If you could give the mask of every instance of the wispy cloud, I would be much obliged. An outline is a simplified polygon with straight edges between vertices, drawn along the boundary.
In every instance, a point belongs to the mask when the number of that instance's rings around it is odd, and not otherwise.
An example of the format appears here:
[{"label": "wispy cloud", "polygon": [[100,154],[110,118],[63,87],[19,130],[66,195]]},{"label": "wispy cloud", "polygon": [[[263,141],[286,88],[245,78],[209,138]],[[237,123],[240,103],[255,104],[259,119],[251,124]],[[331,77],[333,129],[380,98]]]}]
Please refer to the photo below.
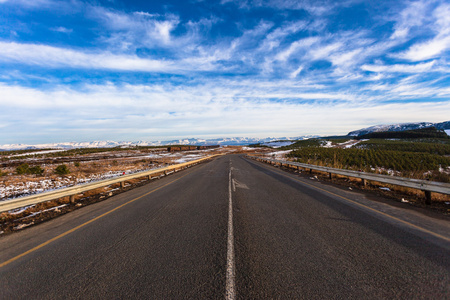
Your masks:
[{"label": "wispy cloud", "polygon": [[64,27],[61,26],[57,27],[51,28],[51,30],[63,33],[69,33],[73,32],[73,29],[71,29]]},{"label": "wispy cloud", "polygon": [[279,27],[270,32],[263,41],[260,47],[259,46],[259,51],[270,51],[274,49],[279,47],[281,42],[287,37],[300,31],[307,29],[308,22],[301,20],[303,21],[290,22]]},{"label": "wispy cloud", "polygon": [[429,7],[426,10],[425,2],[416,2],[407,9],[413,15],[409,24],[412,25],[422,25],[425,15],[427,15],[428,22],[425,27],[429,29],[431,33],[435,34],[433,38],[427,40],[422,42],[417,42],[410,47],[405,51],[393,55],[391,56],[413,61],[421,61],[437,57],[441,54],[450,49],[450,4],[442,4],[438,6],[428,15]]},{"label": "wispy cloud", "polygon": [[[220,20],[214,16],[202,18],[196,21],[191,20],[182,23],[178,15],[170,13],[162,14],[155,14],[141,11],[128,13],[97,6],[92,6],[88,15],[89,18],[100,22],[106,31],[102,33],[101,41],[116,49],[129,51],[133,51],[140,47],[144,47],[150,49],[164,48],[173,53],[195,53],[198,47],[199,43],[205,39],[205,34],[210,30],[211,26]],[[172,34],[176,30],[181,30],[184,34]]]},{"label": "wispy cloud", "polygon": [[191,59],[176,61],[141,58],[135,55],[119,55],[104,51],[97,51],[85,52],[69,49],[33,44],[23,44],[11,42],[0,42],[0,61],[7,63],[20,63],[20,64],[41,66],[51,68],[66,68],[99,69],[126,71],[157,72],[160,73],[184,73],[189,70],[204,71],[213,69],[212,61],[191,58]]},{"label": "wispy cloud", "polygon": [[73,13],[78,11],[86,5],[80,0],[72,0],[68,1],[58,0],[0,0],[0,5],[3,5],[11,7],[34,11],[45,10],[50,10],[54,12],[58,12]]},{"label": "wispy cloud", "polygon": [[426,42],[416,44],[411,47],[406,51],[396,56],[398,57],[412,61],[421,61],[429,59],[435,58],[444,52],[450,49],[450,34],[449,36],[437,37],[433,39]]},{"label": "wispy cloud", "polygon": [[[236,4],[240,7],[246,9],[257,7],[268,7],[279,10],[287,9],[296,10],[304,10],[313,15],[322,15],[330,13],[338,4],[330,1],[313,1],[309,0],[303,1],[281,0],[240,0],[236,1],[222,0],[221,3],[223,4],[232,3]],[[347,1],[339,4],[341,5],[345,5]]]},{"label": "wispy cloud", "polygon": [[304,55],[309,48],[316,43],[320,41],[320,38],[316,37],[309,37],[294,42],[290,44],[288,48],[278,53],[275,58],[281,61],[285,61],[291,57],[292,55],[299,54],[299,52]]},{"label": "wispy cloud", "polygon": [[70,67],[75,68],[100,69],[131,70],[137,71],[162,72],[175,69],[170,62],[147,59],[142,59],[136,56],[116,55],[106,52],[94,53],[90,53],[73,50],[42,45],[30,44],[22,44],[11,42],[0,42],[0,60],[7,63],[18,63],[56,68]]},{"label": "wispy cloud", "polygon": [[425,21],[429,12],[429,4],[433,1],[416,1],[412,2],[406,2],[407,6],[399,14],[396,19],[396,23],[394,27],[394,31],[390,38],[393,39],[403,39],[407,37],[410,33],[411,29],[416,28],[422,25]]},{"label": "wispy cloud", "polygon": [[409,65],[405,64],[385,65],[365,65],[361,66],[361,69],[372,72],[387,72],[414,73],[418,73],[427,72],[431,71],[436,62],[434,61],[430,61],[432,62]]},{"label": "wispy cloud", "polygon": [[49,6],[56,3],[56,1],[52,0],[0,0],[0,4],[9,4],[20,5],[26,7],[36,7]]}]

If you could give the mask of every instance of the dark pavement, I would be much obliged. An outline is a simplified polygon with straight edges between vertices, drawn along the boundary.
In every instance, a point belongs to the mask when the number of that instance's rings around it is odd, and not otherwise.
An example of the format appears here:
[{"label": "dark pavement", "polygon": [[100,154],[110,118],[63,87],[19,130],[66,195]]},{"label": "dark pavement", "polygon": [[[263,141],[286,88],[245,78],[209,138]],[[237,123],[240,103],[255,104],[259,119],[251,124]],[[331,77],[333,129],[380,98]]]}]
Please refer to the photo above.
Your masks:
[{"label": "dark pavement", "polygon": [[378,212],[384,209],[361,194],[348,192],[282,171],[237,155],[228,155],[151,183],[20,232],[0,238],[0,263],[14,259],[0,268],[0,299],[223,299],[225,295],[227,259],[229,187],[232,191],[235,273],[236,294],[238,299],[376,299],[390,298],[413,299],[448,299],[450,295],[450,257],[448,233],[449,220],[434,220],[401,210]]}]

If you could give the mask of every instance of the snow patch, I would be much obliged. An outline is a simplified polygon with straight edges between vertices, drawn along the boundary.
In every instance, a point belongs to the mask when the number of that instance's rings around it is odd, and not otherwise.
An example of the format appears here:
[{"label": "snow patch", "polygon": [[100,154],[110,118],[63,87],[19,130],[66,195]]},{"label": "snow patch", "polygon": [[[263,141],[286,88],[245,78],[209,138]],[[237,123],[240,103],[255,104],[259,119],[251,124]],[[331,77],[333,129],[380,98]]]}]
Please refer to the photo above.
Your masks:
[{"label": "snow patch", "polygon": [[295,143],[296,142],[290,141],[273,141],[275,142],[271,142],[262,144],[262,145],[275,148],[278,148],[291,145]]},{"label": "snow patch", "polygon": [[19,154],[12,155],[8,156],[9,158],[13,157],[17,157],[33,155],[37,155],[53,153],[67,151],[63,149],[58,149],[56,150],[48,150],[42,151],[30,152]]}]

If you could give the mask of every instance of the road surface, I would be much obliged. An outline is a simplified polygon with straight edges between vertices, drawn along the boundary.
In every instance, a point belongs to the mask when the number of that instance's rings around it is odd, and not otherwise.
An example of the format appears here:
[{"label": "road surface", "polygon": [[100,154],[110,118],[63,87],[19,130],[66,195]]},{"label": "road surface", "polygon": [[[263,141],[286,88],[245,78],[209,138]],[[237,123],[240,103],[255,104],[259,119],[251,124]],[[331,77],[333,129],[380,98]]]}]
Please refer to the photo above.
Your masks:
[{"label": "road surface", "polygon": [[365,195],[326,184],[235,155],[228,155],[175,174],[20,232],[0,238],[0,299],[225,299],[380,299],[384,298],[421,299],[448,299],[450,294],[450,228],[448,219],[430,217],[412,210],[395,207],[369,199]]}]

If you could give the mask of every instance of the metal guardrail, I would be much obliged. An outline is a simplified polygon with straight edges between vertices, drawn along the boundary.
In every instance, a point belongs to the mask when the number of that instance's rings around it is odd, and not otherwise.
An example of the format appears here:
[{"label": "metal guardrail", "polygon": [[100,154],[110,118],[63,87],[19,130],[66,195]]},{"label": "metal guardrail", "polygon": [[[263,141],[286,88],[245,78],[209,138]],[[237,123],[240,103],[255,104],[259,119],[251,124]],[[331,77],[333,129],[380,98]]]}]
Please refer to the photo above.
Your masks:
[{"label": "metal guardrail", "polygon": [[277,164],[291,166],[289,167],[296,166],[294,167],[325,172],[332,174],[342,175],[344,176],[358,178],[362,179],[365,185],[365,180],[375,181],[377,182],[412,188],[424,191],[428,200],[431,201],[431,196],[430,192],[432,192],[450,195],[450,184],[448,183],[430,181],[391,176],[378,174],[368,173],[360,171],[347,170],[313,165],[289,161],[278,160],[252,156],[247,156],[247,157],[260,161],[273,164]]},{"label": "metal guardrail", "polygon": [[8,200],[0,201],[0,212],[3,212],[39,203],[54,200],[65,197],[71,197],[69,201],[73,202],[73,196],[77,194],[99,188],[108,186],[116,183],[120,183],[124,186],[125,181],[143,177],[147,177],[152,178],[152,175],[161,174],[167,175],[180,169],[184,169],[191,166],[212,158],[223,155],[221,154],[217,154],[192,161],[174,165],[158,169],[120,176],[112,179],[108,179],[81,185],[77,185],[57,190],[37,194]]}]

